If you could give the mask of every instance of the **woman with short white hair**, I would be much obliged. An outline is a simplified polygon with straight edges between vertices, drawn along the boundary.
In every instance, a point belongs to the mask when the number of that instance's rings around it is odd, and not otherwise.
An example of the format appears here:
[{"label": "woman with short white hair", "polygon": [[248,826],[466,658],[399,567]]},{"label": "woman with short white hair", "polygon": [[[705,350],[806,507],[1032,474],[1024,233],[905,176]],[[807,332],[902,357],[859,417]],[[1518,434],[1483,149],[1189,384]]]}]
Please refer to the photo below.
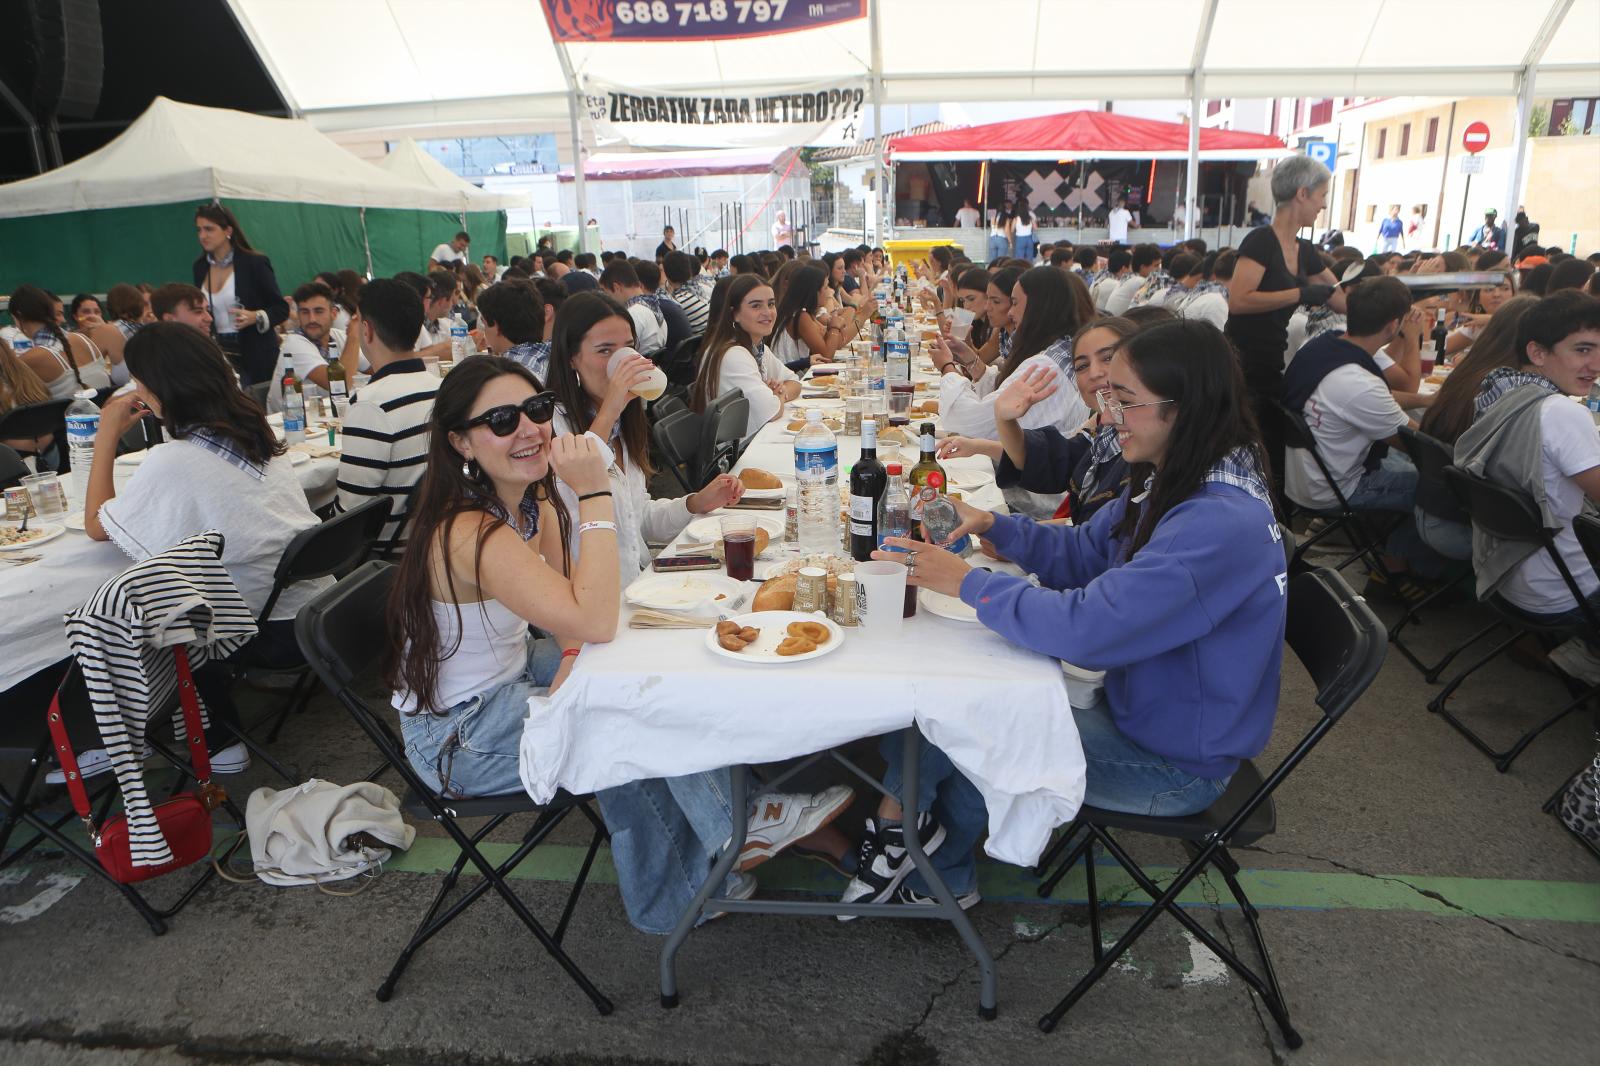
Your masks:
[{"label": "woman with short white hair", "polygon": [[1283,395],[1283,366],[1288,324],[1297,306],[1329,306],[1343,314],[1344,296],[1313,243],[1298,236],[1300,229],[1314,226],[1326,203],[1332,174],[1325,165],[1307,156],[1294,156],[1280,162],[1272,173],[1271,186],[1276,206],[1271,225],[1251,230],[1240,244],[1228,294],[1227,335],[1237,349],[1278,494],[1282,495],[1284,448],[1282,420],[1276,405]]}]

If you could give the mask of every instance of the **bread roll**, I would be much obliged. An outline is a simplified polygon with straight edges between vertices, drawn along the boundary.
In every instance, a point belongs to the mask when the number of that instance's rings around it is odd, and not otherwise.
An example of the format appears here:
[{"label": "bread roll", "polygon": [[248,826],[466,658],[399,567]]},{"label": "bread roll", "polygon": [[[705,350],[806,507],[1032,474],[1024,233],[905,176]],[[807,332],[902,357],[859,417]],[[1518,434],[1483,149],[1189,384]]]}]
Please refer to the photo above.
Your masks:
[{"label": "bread roll", "polygon": [[759,468],[747,468],[738,474],[739,481],[748,489],[774,489],[783,487],[783,483],[780,478],[769,472]]},{"label": "bread roll", "polygon": [[792,609],[798,578],[798,574],[788,574],[767,580],[760,587],[756,593],[752,603],[752,612],[781,610],[786,611]]}]

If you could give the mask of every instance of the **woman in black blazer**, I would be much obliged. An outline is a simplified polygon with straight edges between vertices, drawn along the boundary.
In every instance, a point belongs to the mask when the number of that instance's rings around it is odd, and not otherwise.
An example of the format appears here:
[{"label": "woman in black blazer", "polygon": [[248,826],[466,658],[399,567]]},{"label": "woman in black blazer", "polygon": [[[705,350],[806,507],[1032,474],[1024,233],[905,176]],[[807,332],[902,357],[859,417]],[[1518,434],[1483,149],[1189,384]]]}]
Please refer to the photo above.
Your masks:
[{"label": "woman in black blazer", "polygon": [[231,212],[219,203],[200,205],[195,212],[196,233],[203,253],[193,264],[193,282],[205,292],[213,315],[212,331],[216,340],[232,360],[244,386],[269,380],[277,363],[279,342],[274,327],[287,319],[288,310],[268,257],[254,250]]}]

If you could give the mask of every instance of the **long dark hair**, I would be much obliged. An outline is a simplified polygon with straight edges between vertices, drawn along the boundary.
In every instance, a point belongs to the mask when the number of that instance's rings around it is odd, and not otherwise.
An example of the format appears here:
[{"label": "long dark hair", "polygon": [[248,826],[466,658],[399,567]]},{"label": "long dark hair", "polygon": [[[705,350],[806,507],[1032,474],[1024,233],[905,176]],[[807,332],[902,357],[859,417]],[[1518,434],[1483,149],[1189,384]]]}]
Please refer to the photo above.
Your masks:
[{"label": "long dark hair", "polygon": [[718,387],[722,362],[729,348],[744,345],[759,361],[760,343],[734,321],[744,301],[756,289],[770,286],[766,280],[758,275],[739,275],[730,282],[718,314],[709,323],[705,342],[701,350],[700,366],[689,395],[691,409],[701,413],[717,398],[713,391]]},{"label": "long dark hair", "polygon": [[86,388],[83,380],[68,336],[55,321],[55,310],[56,298],[42,288],[29,284],[24,284],[17,287],[10,296],[9,310],[14,322],[28,321],[40,323],[53,337],[59,345],[66,363],[77,383],[79,392]]},{"label": "long dark hair", "polygon": [[1018,281],[1027,298],[1023,319],[1018,325],[1013,341],[1010,355],[1000,370],[998,380],[1003,382],[1027,359],[1038,354],[1056,342],[1074,335],[1083,323],[1078,302],[1075,298],[1067,272],[1052,266],[1032,267],[1022,274]]},{"label": "long dark hair", "polygon": [[1512,297],[1494,313],[1467,353],[1454,368],[1442,386],[1421,422],[1420,431],[1450,445],[1472,424],[1478,388],[1484,377],[1493,370],[1502,367],[1515,367],[1518,362],[1515,340],[1519,325],[1524,315],[1540,301],[1532,294]]},{"label": "long dark hair", "polygon": [[[488,383],[506,374],[520,377],[536,390],[540,387],[532,372],[512,360],[496,356],[480,356],[463,361],[446,376],[437,391],[430,420],[427,465],[412,508],[411,529],[387,604],[387,641],[383,661],[383,679],[392,690],[412,693],[421,711],[442,712],[435,704],[439,666],[459,645],[444,649],[433,608],[432,547],[446,536],[455,517],[472,512],[495,516],[486,505],[494,500],[494,487],[481,470],[469,475],[462,455],[449,440],[451,432],[463,432],[479,395]],[[536,499],[549,502],[556,513],[563,549],[560,571],[569,571],[570,520],[555,488],[555,475],[552,468],[535,487]],[[502,521],[481,522],[474,551],[474,584],[480,584],[483,544]],[[463,617],[448,559],[443,568],[448,598],[456,609],[458,634]]]},{"label": "long dark hair", "polygon": [[258,254],[256,249],[251,245],[238,221],[229,209],[219,202],[198,205],[195,211],[195,220],[204,218],[223,228],[232,230],[232,234],[229,238],[230,244],[235,250],[250,254]]},{"label": "long dark hair", "polygon": [[[595,326],[610,318],[621,319],[633,331],[633,320],[624,306],[604,291],[592,290],[575,294],[561,305],[553,323],[546,386],[558,397],[574,433],[583,434],[592,425],[596,410],[573,365],[580,353],[582,341]],[[620,418],[621,438],[628,461],[638,467],[648,479],[653,470],[649,458],[649,426],[642,399],[627,403]]]},{"label": "long dark hair", "polygon": [[[959,294],[960,290],[977,291],[987,299],[987,288],[993,278],[987,269],[980,267],[971,267],[960,272],[956,285],[958,294],[957,305],[959,306]],[[976,314],[972,323],[968,344],[975,349],[981,348],[988,340],[993,328],[988,321],[987,314]]]},{"label": "long dark hair", "polygon": [[827,284],[828,274],[822,267],[809,264],[800,264],[798,260],[794,263],[800,268],[793,271],[778,304],[773,336],[784,333],[798,339],[798,325],[802,313],[815,314],[822,289]]},{"label": "long dark hair", "polygon": [[287,449],[276,438],[260,405],[241,392],[224,353],[211,338],[188,325],[172,321],[151,323],[128,339],[123,354],[130,375],[155,397],[160,405],[163,428],[171,439],[179,439],[199,428],[227,442],[249,460],[264,465]]},{"label": "long dark hair", "polygon": [[1154,483],[1142,502],[1130,502],[1114,534],[1127,543],[1125,558],[1130,558],[1148,542],[1163,516],[1199,491],[1210,468],[1236,449],[1243,448],[1253,457],[1264,483],[1271,484],[1271,473],[1245,387],[1240,363],[1223,333],[1210,324],[1199,320],[1180,320],[1149,326],[1127,337],[1118,347],[1117,356],[1125,359],[1144,387],[1162,399],[1177,401],[1164,410],[1173,422],[1162,466],[1157,471],[1148,463],[1131,464],[1129,488],[1134,494],[1154,472]]}]

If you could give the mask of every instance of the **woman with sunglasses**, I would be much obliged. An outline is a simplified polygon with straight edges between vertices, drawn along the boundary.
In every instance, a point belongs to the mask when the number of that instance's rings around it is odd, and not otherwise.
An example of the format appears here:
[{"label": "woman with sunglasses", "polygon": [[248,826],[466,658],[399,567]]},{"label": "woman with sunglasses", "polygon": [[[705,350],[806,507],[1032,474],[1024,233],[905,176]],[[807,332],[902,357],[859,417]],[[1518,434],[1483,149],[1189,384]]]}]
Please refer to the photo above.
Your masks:
[{"label": "woman with sunglasses", "polygon": [[[647,544],[671,542],[693,518],[738,501],[744,492],[741,482],[731,474],[721,474],[694,495],[672,499],[652,499],[647,486],[651,474],[649,428],[643,401],[633,389],[649,379],[656,366],[638,353],[625,357],[607,374],[613,354],[634,344],[634,324],[625,307],[603,292],[584,292],[567,299],[555,317],[547,381],[551,392],[558,400],[554,423],[556,433],[587,433],[607,442],[616,459],[607,470],[618,529],[617,550],[622,585],[630,584],[651,561]],[[578,508],[577,490],[559,478],[556,487],[569,512]],[[572,545],[574,556],[581,554],[584,546],[581,540]]]},{"label": "woman with sunglasses", "polygon": [[[1170,817],[1204,810],[1221,796],[1241,760],[1259,755],[1268,740],[1276,712],[1286,613],[1286,566],[1261,446],[1238,363],[1224,335],[1206,323],[1174,321],[1143,330],[1120,342],[1110,363],[1106,409],[1131,469],[1128,491],[1083,525],[1061,526],[979,510],[957,502],[963,521],[952,538],[978,532],[1042,582],[975,569],[954,553],[909,538],[890,538],[879,558],[909,560],[910,583],[960,598],[977,611],[981,623],[1027,648],[1106,674],[1102,700],[1073,709],[1087,762],[1086,805]],[[942,845],[932,859],[958,897],[975,885],[972,849],[987,824],[982,803],[955,802],[972,791],[945,754],[929,746],[921,767],[922,810],[945,798]],[[891,788],[900,781],[897,740],[885,743]],[[897,819],[900,805],[887,799],[879,815]]]}]

